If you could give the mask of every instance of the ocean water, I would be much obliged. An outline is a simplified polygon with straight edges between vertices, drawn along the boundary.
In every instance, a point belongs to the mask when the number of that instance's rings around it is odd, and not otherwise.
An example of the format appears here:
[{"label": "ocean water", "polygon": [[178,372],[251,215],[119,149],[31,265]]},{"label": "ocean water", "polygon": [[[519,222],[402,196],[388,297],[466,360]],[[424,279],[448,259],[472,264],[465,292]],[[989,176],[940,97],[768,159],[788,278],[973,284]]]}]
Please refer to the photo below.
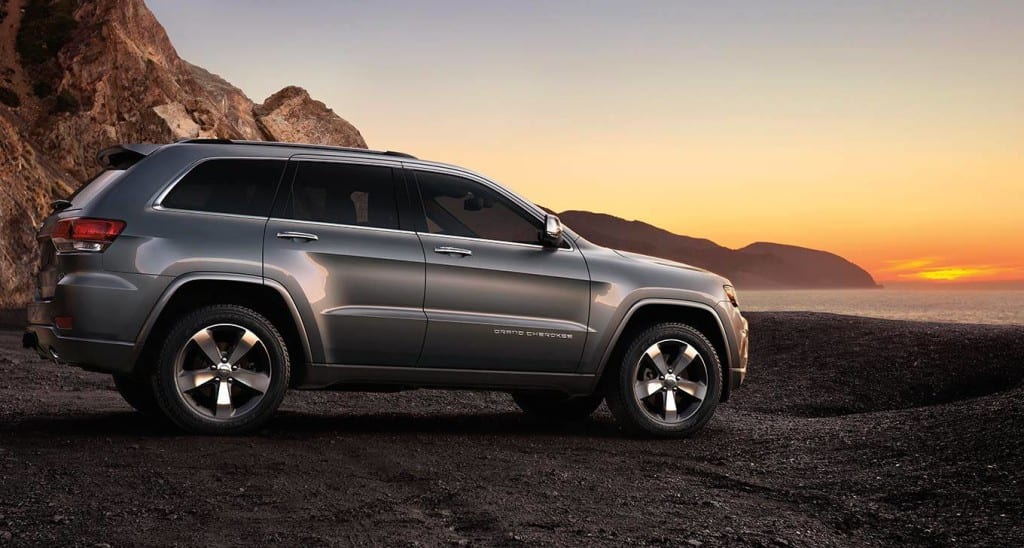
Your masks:
[{"label": "ocean water", "polygon": [[744,290],[740,289],[739,297],[741,310],[750,311],[801,311],[824,312],[889,319],[931,321],[939,322],[1024,325],[1024,290],[917,290],[897,289],[803,290]]}]

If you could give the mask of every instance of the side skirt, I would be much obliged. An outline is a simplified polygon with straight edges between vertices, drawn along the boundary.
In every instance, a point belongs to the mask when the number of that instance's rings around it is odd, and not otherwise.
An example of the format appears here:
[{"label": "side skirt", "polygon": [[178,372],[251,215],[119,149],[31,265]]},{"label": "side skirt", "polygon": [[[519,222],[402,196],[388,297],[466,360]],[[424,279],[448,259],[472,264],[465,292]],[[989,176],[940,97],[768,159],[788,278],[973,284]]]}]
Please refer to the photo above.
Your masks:
[{"label": "side skirt", "polygon": [[467,389],[504,391],[511,390],[544,390],[561,392],[571,395],[591,395],[596,388],[597,377],[589,374],[478,370],[384,366],[307,364],[304,368],[304,373],[295,388],[307,390],[345,390],[346,386],[364,388],[374,386],[393,386],[409,388]]}]

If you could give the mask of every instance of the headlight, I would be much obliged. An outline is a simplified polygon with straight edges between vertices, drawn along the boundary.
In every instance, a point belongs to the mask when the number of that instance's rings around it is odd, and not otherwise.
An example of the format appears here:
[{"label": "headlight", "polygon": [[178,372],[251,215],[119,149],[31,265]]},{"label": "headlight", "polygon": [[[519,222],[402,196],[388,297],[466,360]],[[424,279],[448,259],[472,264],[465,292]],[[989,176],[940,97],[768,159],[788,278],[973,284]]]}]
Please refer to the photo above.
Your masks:
[{"label": "headlight", "polygon": [[735,290],[733,286],[729,285],[724,285],[723,288],[725,293],[729,300],[735,307],[739,307],[737,295]]}]

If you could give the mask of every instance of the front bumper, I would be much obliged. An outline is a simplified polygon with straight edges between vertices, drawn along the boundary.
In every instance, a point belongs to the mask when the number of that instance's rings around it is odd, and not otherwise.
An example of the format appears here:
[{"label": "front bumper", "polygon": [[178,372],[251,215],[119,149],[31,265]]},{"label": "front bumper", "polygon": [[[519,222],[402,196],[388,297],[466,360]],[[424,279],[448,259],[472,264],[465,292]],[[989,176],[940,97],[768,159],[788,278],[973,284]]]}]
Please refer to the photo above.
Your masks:
[{"label": "front bumper", "polygon": [[68,337],[60,337],[55,327],[43,325],[30,325],[23,336],[23,346],[35,348],[40,357],[54,361],[78,366],[88,370],[112,373],[128,373],[132,371],[134,355],[134,345],[130,343]]}]

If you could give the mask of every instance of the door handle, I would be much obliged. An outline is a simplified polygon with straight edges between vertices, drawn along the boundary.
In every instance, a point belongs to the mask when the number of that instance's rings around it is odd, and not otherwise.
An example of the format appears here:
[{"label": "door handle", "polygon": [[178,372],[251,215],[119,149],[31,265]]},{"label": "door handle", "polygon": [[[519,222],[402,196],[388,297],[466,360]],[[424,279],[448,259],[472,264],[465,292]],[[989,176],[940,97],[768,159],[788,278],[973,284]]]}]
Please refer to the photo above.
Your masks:
[{"label": "door handle", "polygon": [[309,241],[318,241],[318,236],[314,234],[308,233],[289,231],[285,231],[283,232],[278,232],[276,235],[277,238],[283,239],[287,239]]},{"label": "door handle", "polygon": [[468,249],[446,246],[441,246],[434,249],[435,253],[452,255],[467,256],[472,256],[472,251]]}]

